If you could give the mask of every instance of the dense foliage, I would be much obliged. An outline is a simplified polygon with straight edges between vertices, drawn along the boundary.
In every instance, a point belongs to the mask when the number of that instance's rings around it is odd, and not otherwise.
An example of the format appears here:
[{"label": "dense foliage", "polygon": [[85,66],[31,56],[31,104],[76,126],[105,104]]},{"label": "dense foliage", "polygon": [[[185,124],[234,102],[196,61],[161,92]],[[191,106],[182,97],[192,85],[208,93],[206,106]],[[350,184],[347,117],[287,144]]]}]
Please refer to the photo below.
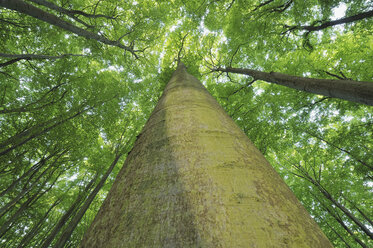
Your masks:
[{"label": "dense foliage", "polygon": [[[212,72],[212,68],[228,66],[278,72],[307,77],[373,81],[373,18],[368,17],[338,25],[331,25],[315,31],[308,27],[318,27],[333,20],[373,12],[372,1],[356,0],[301,1],[287,0],[251,0],[157,1],[151,0],[131,1],[87,0],[14,0],[13,3],[23,3],[47,14],[33,16],[20,9],[12,9],[6,4],[13,1],[0,0],[0,9],[0,247],[77,247],[83,235],[97,212],[138,133],[149,116],[179,59],[187,65],[189,72],[198,77],[278,171],[336,247],[368,247],[372,244],[373,218],[373,107],[336,99],[302,92],[235,74]],[[63,28],[62,24],[75,27],[74,31]],[[55,23],[48,22],[48,18],[54,18]],[[95,35],[88,39],[87,34]]]}]

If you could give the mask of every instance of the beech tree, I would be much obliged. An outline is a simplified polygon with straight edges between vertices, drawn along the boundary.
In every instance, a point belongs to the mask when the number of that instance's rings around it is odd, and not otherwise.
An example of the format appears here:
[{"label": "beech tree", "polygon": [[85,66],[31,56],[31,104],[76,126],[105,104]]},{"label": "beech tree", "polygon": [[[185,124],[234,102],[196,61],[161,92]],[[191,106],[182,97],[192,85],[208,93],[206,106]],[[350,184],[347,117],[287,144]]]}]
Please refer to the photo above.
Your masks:
[{"label": "beech tree", "polygon": [[251,247],[255,246],[266,247],[333,247],[309,216],[305,210],[278,175],[244,134],[205,89],[199,81],[187,72],[185,65],[181,61],[166,87],[163,94],[141,133],[92,225],[83,240],[81,247]]},{"label": "beech tree", "polygon": [[[373,142],[371,94],[373,54],[372,7],[370,2],[359,0],[308,1],[276,0],[137,1],[39,0],[0,0],[0,247],[78,247],[101,206],[125,160],[130,159],[134,142],[143,139],[143,134],[138,136],[153,110],[180,60],[186,64],[189,73],[200,81],[280,175],[335,247],[368,247],[372,245],[372,158]],[[303,84],[305,78],[327,83],[329,93],[329,83],[342,84],[343,97],[319,91],[307,92],[267,82],[284,82],[276,76],[292,78]],[[251,72],[246,75],[224,71],[233,68]],[[362,83],[366,86],[357,96],[353,86]]]}]

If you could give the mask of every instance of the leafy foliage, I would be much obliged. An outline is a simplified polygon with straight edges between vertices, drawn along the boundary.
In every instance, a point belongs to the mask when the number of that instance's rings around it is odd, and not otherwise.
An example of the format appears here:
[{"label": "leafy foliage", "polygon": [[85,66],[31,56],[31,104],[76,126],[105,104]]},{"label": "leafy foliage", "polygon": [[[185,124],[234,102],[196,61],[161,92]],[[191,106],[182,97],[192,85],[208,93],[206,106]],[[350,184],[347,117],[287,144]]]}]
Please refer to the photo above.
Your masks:
[{"label": "leafy foliage", "polygon": [[373,9],[372,3],[363,0],[303,1],[284,0],[160,1],[146,0],[142,1],[58,0],[48,1],[68,11],[63,12],[30,1],[26,2],[78,27],[132,48],[135,55],[116,46],[85,38],[15,10],[0,7],[0,54],[27,54],[56,56],[69,54],[82,56],[67,56],[51,59],[22,59],[6,65],[10,58],[0,57],[0,246],[5,247],[57,247],[59,239],[119,153],[121,158],[66,243],[65,247],[77,247],[85,231],[91,223],[132,145],[155,105],[179,58],[188,66],[189,72],[198,77],[278,171],[336,247],[367,247],[373,243],[368,234],[337,205],[344,206],[368,231],[373,232],[372,218],[373,114],[372,107],[302,92],[233,74],[211,72],[211,67],[224,66],[248,68],[270,72],[276,71],[293,75],[326,78],[372,81],[373,47],[373,17],[308,33],[297,27],[308,26],[332,20],[336,9],[346,9],[345,16],[352,16]]}]

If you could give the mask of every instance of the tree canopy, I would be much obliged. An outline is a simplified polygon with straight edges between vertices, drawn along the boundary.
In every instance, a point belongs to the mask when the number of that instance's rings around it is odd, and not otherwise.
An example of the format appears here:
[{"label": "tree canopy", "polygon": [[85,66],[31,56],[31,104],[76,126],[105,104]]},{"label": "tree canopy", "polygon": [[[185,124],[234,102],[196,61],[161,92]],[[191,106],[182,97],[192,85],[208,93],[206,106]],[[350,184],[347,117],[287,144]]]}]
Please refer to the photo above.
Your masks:
[{"label": "tree canopy", "polygon": [[270,73],[275,72],[301,77],[373,83],[373,2],[361,0],[296,1],[292,0],[181,0],[159,1],[150,0],[132,1],[82,0],[0,0],[0,234],[0,246],[5,247],[77,247],[84,233],[92,221],[135,140],[158,100],[178,61],[183,60],[190,73],[197,77],[272,164],[320,226],[335,247],[370,247],[373,239],[373,110],[372,106],[326,96],[313,94],[270,83],[252,76],[216,70],[220,68],[240,68]]}]

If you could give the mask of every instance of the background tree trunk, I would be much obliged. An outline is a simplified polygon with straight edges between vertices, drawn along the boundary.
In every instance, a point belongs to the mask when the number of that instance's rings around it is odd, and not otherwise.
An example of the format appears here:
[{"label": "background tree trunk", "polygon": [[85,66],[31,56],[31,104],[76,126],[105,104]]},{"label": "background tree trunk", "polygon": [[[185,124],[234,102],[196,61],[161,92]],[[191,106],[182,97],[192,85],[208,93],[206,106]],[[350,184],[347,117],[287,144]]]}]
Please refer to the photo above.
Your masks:
[{"label": "background tree trunk", "polygon": [[275,72],[271,72],[269,73],[250,69],[236,68],[219,68],[221,67],[211,70],[225,72],[248,75],[252,77],[256,80],[262,80],[268,82],[307,92],[326,96],[355,102],[373,106],[373,82],[346,80],[321,79],[301,77]]},{"label": "background tree trunk", "polygon": [[97,216],[85,236],[81,244],[83,248],[128,247],[333,247],[288,187],[260,153],[196,78],[187,73],[185,66],[181,62],[173,75],[156,107],[135,144]]},{"label": "background tree trunk", "polygon": [[105,37],[78,27],[56,16],[25,2],[22,0],[0,0],[0,6],[17,11],[24,14],[28,15],[50,24],[61,28],[67,31],[69,31],[79,36],[84,37],[88,39],[93,39],[108,45],[115,46],[128,51],[137,58],[136,51],[131,48],[120,43],[120,41],[110,40]]}]

